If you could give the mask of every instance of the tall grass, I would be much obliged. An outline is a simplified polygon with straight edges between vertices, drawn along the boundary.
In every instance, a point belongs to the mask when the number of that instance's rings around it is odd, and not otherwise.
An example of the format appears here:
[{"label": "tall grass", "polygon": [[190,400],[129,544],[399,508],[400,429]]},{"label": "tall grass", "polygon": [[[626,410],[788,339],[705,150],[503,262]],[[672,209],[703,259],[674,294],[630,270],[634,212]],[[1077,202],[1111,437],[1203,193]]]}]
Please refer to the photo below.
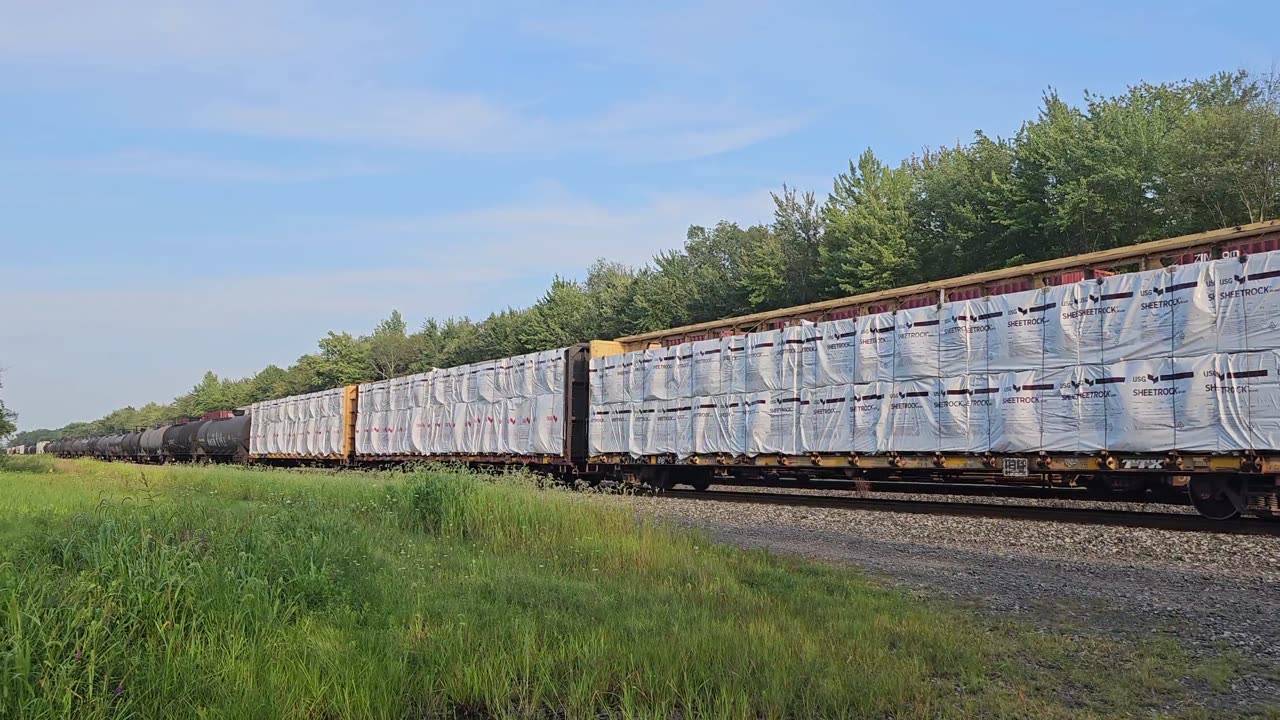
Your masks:
[{"label": "tall grass", "polygon": [[40,461],[1,471],[0,475],[0,718],[242,717],[246,718],[567,717],[573,718],[958,717],[1026,710],[1042,715],[1072,715],[1049,697],[1029,697],[1017,676],[1002,670],[1003,640],[953,610],[935,608],[842,570],[729,549],[566,493],[537,491],[516,477],[487,483],[462,472],[433,469],[404,474],[323,475],[231,469],[159,468]]}]

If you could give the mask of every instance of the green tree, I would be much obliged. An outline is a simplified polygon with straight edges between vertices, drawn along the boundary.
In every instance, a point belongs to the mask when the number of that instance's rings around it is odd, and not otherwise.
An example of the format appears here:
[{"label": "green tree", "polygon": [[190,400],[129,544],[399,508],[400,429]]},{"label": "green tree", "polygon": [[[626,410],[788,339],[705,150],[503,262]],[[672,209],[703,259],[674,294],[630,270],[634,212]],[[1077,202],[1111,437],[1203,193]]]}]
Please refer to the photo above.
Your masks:
[{"label": "green tree", "polygon": [[[784,184],[780,193],[770,193],[775,205],[772,233],[780,260],[779,282],[772,286],[753,283],[753,296],[758,307],[773,307],[804,304],[819,300],[823,297],[820,279],[820,252],[825,226],[825,214],[812,191],[801,192]],[[764,291],[771,286],[772,292]]]},{"label": "green tree", "polygon": [[908,243],[909,227],[908,203],[913,181],[906,167],[893,168],[883,165],[869,148],[855,162],[850,162],[849,171],[836,177],[833,191],[825,207],[826,227],[820,253],[827,285],[841,292],[853,294],[893,288],[914,281],[918,263],[916,252]]},{"label": "green tree", "polygon": [[594,314],[589,295],[579,283],[556,276],[552,281],[551,286],[541,299],[532,308],[520,336],[522,343],[527,347],[546,348],[561,347],[587,339],[591,331],[590,327]]},{"label": "green tree", "polygon": [[414,360],[414,345],[407,335],[407,326],[398,310],[393,310],[390,316],[378,324],[369,339],[368,355],[371,366],[379,379],[387,379],[407,374]]},{"label": "green tree", "polygon": [[[180,415],[193,418],[218,410],[225,409],[229,407],[226,397],[223,383],[214,371],[207,371],[200,382],[191,391],[175,400],[175,405]],[[114,417],[109,414],[108,419]]]},{"label": "green tree", "polygon": [[1014,150],[1011,144],[977,133],[972,144],[926,151],[908,161],[913,184],[908,203],[910,222],[909,243],[919,254],[920,280],[930,280],[1000,267],[1006,259],[1015,258],[1025,251],[1020,238],[1001,221],[1001,211],[1010,205],[1005,183],[1014,165]]},{"label": "green tree", "polygon": [[[16,423],[17,415],[5,407],[2,400],[0,402],[0,439],[6,438],[16,431]],[[3,388],[2,377],[2,371],[0,371],[0,388]]]},{"label": "green tree", "polygon": [[320,362],[317,377],[321,389],[338,387],[367,381],[375,377],[376,373],[370,360],[370,342],[366,339],[354,337],[348,333],[337,333],[330,331],[326,337],[319,341],[320,352],[318,358]]},{"label": "green tree", "polygon": [[252,378],[253,390],[253,401],[257,402],[287,396],[289,392],[289,373],[273,364],[266,367]]},{"label": "green tree", "polygon": [[1210,227],[1221,227],[1275,218],[1280,207],[1280,77],[1274,73],[1255,81],[1243,73],[1224,74],[1186,85],[1185,92],[1196,111],[1189,113],[1174,132],[1170,144],[1166,183],[1169,203],[1179,210],[1179,229],[1189,232]]},{"label": "green tree", "polygon": [[636,289],[636,270],[625,265],[600,258],[588,270],[585,285],[592,311],[590,339],[613,338],[629,335],[637,331],[633,300]]}]

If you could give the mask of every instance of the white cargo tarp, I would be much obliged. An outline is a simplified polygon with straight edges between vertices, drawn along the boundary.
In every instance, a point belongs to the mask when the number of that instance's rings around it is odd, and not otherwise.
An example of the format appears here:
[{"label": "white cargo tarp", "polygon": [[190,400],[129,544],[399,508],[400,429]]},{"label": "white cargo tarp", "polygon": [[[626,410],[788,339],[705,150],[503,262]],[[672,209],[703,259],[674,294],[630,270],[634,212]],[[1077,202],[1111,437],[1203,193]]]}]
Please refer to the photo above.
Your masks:
[{"label": "white cargo tarp", "polygon": [[344,442],[344,419],[343,415],[344,389],[343,388],[255,403],[251,407],[250,453],[256,455],[279,455],[293,457],[320,457],[342,454]]},{"label": "white cargo tarp", "polygon": [[1193,452],[1217,453],[1240,449],[1248,445],[1248,428],[1228,427],[1229,419],[1240,415],[1238,409],[1249,401],[1234,396],[1234,389],[1249,383],[1227,378],[1226,359],[1232,356],[1212,354],[1191,357],[1175,358],[1172,367],[1176,377],[1173,382],[1178,391],[1174,420],[1176,431],[1177,449]]},{"label": "white cargo tarp", "polygon": [[745,391],[746,384],[747,354],[747,335],[735,335],[721,338],[722,353],[721,358],[722,380],[724,384],[722,392],[742,395]]},{"label": "white cargo tarp", "polygon": [[[530,445],[530,440],[535,422],[536,403],[533,397],[510,397],[505,401],[504,408],[505,423],[502,438],[502,452],[506,454],[520,454],[528,452]],[[624,436],[622,452],[626,449]],[[617,407],[626,407],[622,403]]]},{"label": "white cargo tarp", "polygon": [[815,356],[810,373],[803,378],[804,386],[812,388],[848,385],[855,383],[855,371],[858,354],[858,332],[857,323],[851,319],[846,319],[819,323],[816,327]]},{"label": "white cargo tarp", "polygon": [[677,347],[648,349],[638,361],[640,372],[633,376],[633,381],[638,378],[640,382],[632,387],[639,387],[644,400],[670,400],[689,394],[682,391],[680,366]]},{"label": "white cargo tarp", "polygon": [[748,395],[746,454],[752,456],[763,454],[796,454],[798,450],[797,433],[801,398],[793,391],[767,391]]},{"label": "white cargo tarp", "polygon": [[854,452],[868,454],[877,452],[880,442],[879,437],[883,423],[882,418],[887,412],[886,408],[893,384],[885,382],[875,382],[854,385],[851,390],[853,404],[853,418]]},{"label": "white cargo tarp", "polygon": [[[637,353],[624,354],[592,358],[590,363],[589,380],[591,388],[591,404],[598,405],[630,402],[633,398],[630,393],[632,367],[637,357]],[[519,393],[508,392],[507,397],[523,396]]]},{"label": "white cargo tarp", "polygon": [[1174,360],[1174,372],[1179,390],[1174,419],[1178,450],[1225,453],[1253,449],[1274,449],[1280,447],[1280,379],[1277,368],[1278,356],[1273,351],[1255,353],[1217,354]]},{"label": "white cargo tarp", "polygon": [[992,451],[1006,453],[1023,453],[1074,449],[1077,429],[1075,404],[1061,389],[1062,384],[1068,381],[1070,374],[1066,369],[1033,369],[999,374],[998,405],[991,418]]},{"label": "white cargo tarp", "polygon": [[863,383],[889,381],[893,379],[895,347],[895,322],[894,315],[890,313],[873,314],[856,318],[857,329],[858,351],[855,366],[855,383]]},{"label": "white cargo tarp", "polygon": [[1075,452],[1093,452],[1109,448],[1110,429],[1108,407],[1123,390],[1124,377],[1108,366],[1098,365],[1085,365],[1074,368],[1066,369],[1061,388],[1063,400],[1073,406],[1076,417]]},{"label": "white cargo tarp", "polygon": [[941,327],[939,341],[939,373],[957,376],[973,373],[982,374],[988,372],[988,337],[1003,318],[1001,310],[993,310],[986,301],[973,300],[945,303],[941,316]]},{"label": "white cargo tarp", "polygon": [[992,416],[999,392],[999,385],[984,373],[939,379],[934,403],[938,433],[938,450],[943,452],[974,453],[986,452],[990,447]]},{"label": "white cargo tarp", "polygon": [[893,379],[900,380],[931,379],[939,376],[939,345],[941,324],[939,310],[934,306],[899,311],[896,316]]},{"label": "white cargo tarp", "polygon": [[531,354],[502,360],[435,370],[407,377],[361,384],[357,412],[356,454],[374,456],[496,455],[501,454],[558,455],[564,452],[565,350]]},{"label": "white cargo tarp", "polygon": [[1123,362],[1106,366],[1107,375],[1119,380],[1115,386],[1118,391],[1106,397],[1107,450],[1136,452],[1176,448],[1174,419],[1178,402],[1179,388],[1172,361],[1167,359]]},{"label": "white cargo tarp", "polygon": [[[747,393],[761,393],[780,390],[791,387],[785,383],[782,371],[782,332],[775,330],[748,334],[745,338],[747,346],[744,355],[744,366],[741,371],[742,387],[734,387],[736,391]],[[735,381],[739,376],[735,373]]]},{"label": "white cargo tarp", "polygon": [[1213,262],[1213,278],[1218,315],[1217,348],[1219,352],[1235,352],[1280,349],[1280,251],[1248,256],[1243,264],[1238,258]]},{"label": "white cargo tarp", "polygon": [[[639,456],[659,447],[663,454],[758,454],[832,452],[884,453],[897,452],[1162,452],[1177,448],[1220,452],[1275,447],[1280,441],[1280,382],[1273,367],[1280,338],[1280,252],[1096,279],[1019,293],[772,330],[592,360],[592,405],[640,409],[641,402],[677,402],[690,410],[674,444],[669,431],[637,417],[629,424],[627,448]],[[821,409],[845,396],[847,428]]]},{"label": "white cargo tarp", "polygon": [[850,386],[845,384],[802,390],[799,417],[800,439],[800,453],[848,453],[853,451],[853,405]]},{"label": "white cargo tarp", "polygon": [[804,387],[817,375],[817,347],[821,339],[821,334],[814,324],[807,322],[801,325],[784,328],[781,332],[781,339],[778,380],[779,389],[792,390]]},{"label": "white cargo tarp", "polygon": [[889,398],[881,417],[881,425],[878,431],[877,451],[882,453],[899,452],[935,452],[938,446],[938,433],[934,404],[937,381],[933,379],[913,379],[909,380],[898,380],[893,383]]},{"label": "white cargo tarp", "polygon": [[745,451],[744,442],[737,412],[739,405],[737,396],[717,395],[694,401],[690,408],[690,440],[692,444],[689,449],[693,454],[730,455],[742,455]]},{"label": "white cargo tarp", "polygon": [[1016,372],[1026,368],[1042,368],[1063,367],[1078,363],[1074,348],[1066,348],[1063,327],[1064,318],[1073,311],[1066,305],[1074,286],[1058,286],[991,297],[988,302],[989,309],[985,314],[993,327],[988,333],[988,371],[993,372]]},{"label": "white cargo tarp", "polygon": [[710,397],[729,392],[729,384],[725,378],[722,363],[724,352],[721,341],[716,340],[704,340],[691,343],[689,353],[690,357],[686,364],[689,376],[691,397]]},{"label": "white cargo tarp", "polygon": [[657,401],[644,401],[637,403],[631,403],[632,411],[629,441],[628,446],[631,454],[637,457],[656,454],[654,449],[658,444],[655,438],[656,431],[655,424],[658,407]]}]

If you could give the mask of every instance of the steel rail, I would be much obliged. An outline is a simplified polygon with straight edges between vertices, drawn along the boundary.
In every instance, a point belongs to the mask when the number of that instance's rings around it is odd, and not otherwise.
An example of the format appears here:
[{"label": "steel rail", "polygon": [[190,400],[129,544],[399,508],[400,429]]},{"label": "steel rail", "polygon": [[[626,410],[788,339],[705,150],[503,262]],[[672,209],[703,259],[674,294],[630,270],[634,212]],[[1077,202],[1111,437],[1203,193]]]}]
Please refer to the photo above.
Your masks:
[{"label": "steel rail", "polygon": [[862,498],[852,498],[824,495],[802,495],[741,491],[713,490],[703,491],[676,489],[656,495],[676,498],[739,503],[768,504],[853,510],[1058,522],[1075,524],[1149,528],[1188,532],[1210,532],[1226,534],[1280,536],[1280,522],[1251,518],[1216,521],[1194,514],[1147,512],[1107,509],[1058,508],[1044,506]]}]

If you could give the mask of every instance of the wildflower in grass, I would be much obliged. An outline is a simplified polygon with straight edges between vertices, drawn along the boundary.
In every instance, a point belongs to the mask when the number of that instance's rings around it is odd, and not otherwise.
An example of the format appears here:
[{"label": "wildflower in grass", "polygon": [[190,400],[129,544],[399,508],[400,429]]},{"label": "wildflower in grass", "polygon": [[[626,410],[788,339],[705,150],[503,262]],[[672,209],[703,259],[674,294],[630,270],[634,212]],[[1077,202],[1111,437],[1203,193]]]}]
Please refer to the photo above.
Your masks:
[{"label": "wildflower in grass", "polygon": [[119,697],[124,694],[125,688],[123,680],[121,680],[114,689],[113,693],[115,697]]}]

